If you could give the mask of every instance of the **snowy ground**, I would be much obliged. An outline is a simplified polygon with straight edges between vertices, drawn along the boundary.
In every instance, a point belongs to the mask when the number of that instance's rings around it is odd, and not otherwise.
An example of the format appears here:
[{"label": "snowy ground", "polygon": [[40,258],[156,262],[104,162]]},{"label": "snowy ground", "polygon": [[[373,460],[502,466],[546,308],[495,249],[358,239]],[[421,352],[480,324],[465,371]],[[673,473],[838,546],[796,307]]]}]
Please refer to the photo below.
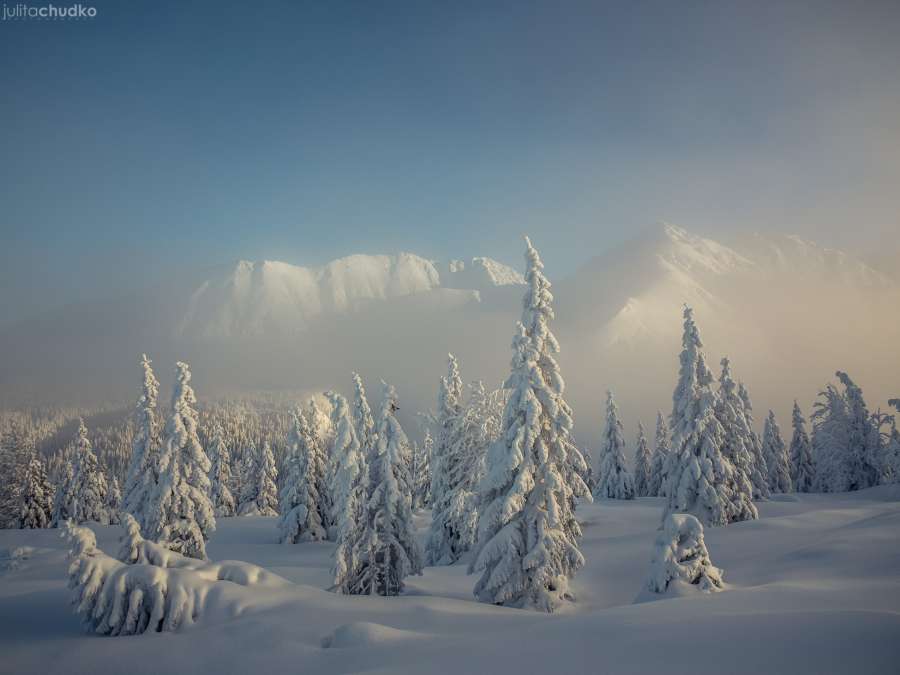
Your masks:
[{"label": "snowy ground", "polygon": [[[170,672],[261,673],[287,672],[452,673],[486,672],[685,673],[897,673],[900,662],[900,485],[849,494],[786,496],[760,505],[761,520],[708,530],[706,539],[714,565],[724,568],[727,592],[633,604],[646,576],[661,506],[657,499],[587,505],[578,510],[586,532],[583,547],[588,564],[573,584],[579,603],[553,616],[474,603],[465,565],[428,569],[410,582],[408,594],[398,598],[341,597],[321,590],[329,585],[330,544],[278,545],[274,518],[223,519],[207,550],[212,560],[233,559],[256,563],[294,582],[296,586],[260,589],[235,586],[193,626],[179,633],[110,638],[85,635],[70,608],[65,581],[64,544],[57,531],[0,531],[0,569],[5,553],[22,546],[33,547],[14,567],[0,570],[0,673],[155,673]],[[100,548],[115,555],[120,528],[96,528]],[[424,535],[425,516],[417,520]]]}]

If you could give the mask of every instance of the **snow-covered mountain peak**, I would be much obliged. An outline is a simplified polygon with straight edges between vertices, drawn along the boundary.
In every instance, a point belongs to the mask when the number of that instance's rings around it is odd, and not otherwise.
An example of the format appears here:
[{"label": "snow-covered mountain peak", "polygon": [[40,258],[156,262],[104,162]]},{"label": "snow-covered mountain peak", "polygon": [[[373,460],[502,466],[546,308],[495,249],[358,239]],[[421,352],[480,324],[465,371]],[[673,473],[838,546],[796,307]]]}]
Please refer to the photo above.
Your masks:
[{"label": "snow-covered mountain peak", "polygon": [[661,228],[663,237],[656,255],[665,266],[689,273],[696,272],[706,272],[719,275],[752,267],[753,263],[736,251],[715,241],[693,234],[682,228],[668,223],[663,223]]},{"label": "snow-covered mountain peak", "polygon": [[452,261],[441,274],[436,263],[412,253],[402,252],[394,255],[355,254],[337,259],[318,267],[305,267],[278,261],[264,260],[255,262],[241,260],[221,273],[213,275],[194,288],[179,324],[178,334],[207,338],[220,338],[292,333],[304,330],[320,316],[352,313],[372,303],[416,295],[422,297],[421,306],[448,307],[447,303],[479,301],[482,293],[498,287],[524,283],[524,278],[517,271],[490,258],[477,257],[468,262]]},{"label": "snow-covered mountain peak", "polygon": [[817,243],[794,234],[766,234],[756,233],[738,244],[753,256],[760,267],[770,273],[784,273],[811,280],[861,288],[889,288],[895,285],[889,277],[871,267],[860,259],[843,251],[822,246]]},{"label": "snow-covered mountain peak", "polygon": [[513,268],[488,257],[476,257],[467,262],[460,260],[452,260],[448,263],[446,277],[444,285],[451,288],[462,288],[478,290],[484,290],[494,287],[525,284],[525,280],[522,274]]}]

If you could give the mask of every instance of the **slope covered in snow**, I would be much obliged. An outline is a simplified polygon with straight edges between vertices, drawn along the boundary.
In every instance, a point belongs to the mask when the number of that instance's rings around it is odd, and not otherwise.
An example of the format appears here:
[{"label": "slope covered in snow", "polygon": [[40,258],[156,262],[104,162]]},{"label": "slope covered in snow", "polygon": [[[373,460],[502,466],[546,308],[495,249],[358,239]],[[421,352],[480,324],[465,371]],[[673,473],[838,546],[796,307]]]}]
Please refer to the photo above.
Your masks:
[{"label": "slope covered in snow", "polygon": [[[225,584],[194,625],[173,633],[114,639],[85,635],[69,604],[63,542],[56,531],[0,530],[0,550],[27,549],[15,566],[0,570],[0,673],[30,674],[203,672],[428,673],[492,672],[641,673],[894,673],[900,638],[900,576],[896,573],[900,552],[900,493],[895,485],[848,494],[787,496],[760,505],[761,519],[705,530],[711,562],[724,571],[725,591],[635,603],[646,581],[661,511],[661,500],[605,501],[579,507],[586,565],[573,582],[577,601],[567,612],[553,615],[481,604],[472,599],[473,577],[465,575],[465,560],[448,567],[426,568],[423,576],[410,578],[408,591],[398,598],[340,596],[327,592],[332,543],[278,544],[275,518],[221,519],[208,548],[212,560],[235,559],[259,565],[293,583],[272,588]],[[116,550],[117,527],[95,527],[101,549]],[[416,516],[422,537],[430,518],[425,511]]]},{"label": "slope covered in snow", "polygon": [[431,291],[440,286],[440,276],[433,263],[413,254],[402,253],[394,256],[380,255],[355,255],[339,259],[317,268],[302,267],[275,261],[250,262],[241,261],[225,276],[204,281],[192,294],[178,330],[179,334],[203,337],[235,337],[265,334],[273,331],[290,333],[305,329],[321,315],[354,311],[368,301],[383,300]]},{"label": "slope covered in snow", "polygon": [[[354,255],[338,259],[320,267],[304,267],[276,261],[239,262],[225,273],[204,280],[192,291],[177,328],[178,335],[202,338],[239,338],[277,334],[297,334],[330,316],[355,313],[375,303],[420,295],[425,297],[418,307],[425,309],[431,302],[440,310],[447,295],[433,292],[441,288],[488,293],[498,287],[525,283],[522,275],[512,268],[489,258],[475,257],[469,263],[453,260],[439,273],[439,264],[410,253],[401,253],[396,255]],[[479,296],[469,296],[477,301]]]}]

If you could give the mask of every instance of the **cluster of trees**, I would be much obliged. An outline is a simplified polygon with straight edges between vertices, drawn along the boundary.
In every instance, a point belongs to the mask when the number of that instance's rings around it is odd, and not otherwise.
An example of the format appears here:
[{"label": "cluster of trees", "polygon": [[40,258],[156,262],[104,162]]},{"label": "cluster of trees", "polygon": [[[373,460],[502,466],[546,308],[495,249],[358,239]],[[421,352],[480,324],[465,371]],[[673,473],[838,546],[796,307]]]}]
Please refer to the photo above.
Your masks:
[{"label": "cluster of trees", "polygon": [[[595,466],[573,441],[573,421],[557,359],[559,346],[551,330],[553,297],[538,252],[526,238],[526,288],[521,317],[513,336],[510,375],[500,388],[489,392],[480,380],[464,387],[458,361],[450,354],[446,376],[440,379],[436,412],[430,413],[422,444],[410,440],[397,419],[398,399],[394,388],[384,382],[380,408],[373,414],[362,379],[354,373],[351,400],[333,391],[325,394],[330,410],[323,410],[317,398],[289,411],[240,406],[214,406],[198,411],[188,364],[178,362],[171,402],[165,410],[158,405],[159,385],[147,356],[142,357],[143,384],[132,419],[104,435],[109,449],[99,459],[81,419],[73,443],[46,465],[22,425],[4,423],[0,463],[4,476],[15,476],[0,498],[3,521],[18,527],[47,527],[69,521],[117,522],[120,510],[130,515],[129,525],[149,541],[189,558],[206,559],[206,543],[220,517],[239,515],[275,516],[281,542],[335,541],[333,590],[343,593],[397,595],[408,575],[420,573],[424,565],[450,565],[469,553],[469,573],[481,573],[473,592],[482,602],[552,611],[571,596],[568,582],[585,561],[579,549],[581,530],[574,511],[581,500],[665,497],[663,521],[698,528],[758,518],[755,502],[774,493],[854,490],[900,480],[900,437],[894,415],[869,411],[858,386],[842,371],[820,394],[811,417],[811,435],[798,403],[794,404],[790,444],[785,443],[773,411],[768,411],[761,436],[754,429],[753,408],[747,388],[732,375],[730,360],[723,358],[718,379],[710,371],[691,308],[684,307],[682,347],[671,415],[658,414],[652,449],[640,421],[630,468],[623,429],[613,392],[607,392],[604,435]],[[422,551],[413,533],[412,512],[431,507],[431,524]]]},{"label": "cluster of trees", "polygon": [[[798,402],[793,402],[791,442],[786,444],[773,410],[767,412],[761,438],[754,429],[753,410],[747,387],[733,378],[729,358],[722,358],[718,381],[710,373],[692,310],[686,306],[679,378],[673,397],[670,432],[662,413],[658,413],[655,446],[651,452],[640,421],[635,445],[633,475],[626,466],[622,427],[612,393],[608,392],[605,431],[597,471],[591,481],[594,497],[614,499],[632,499],[636,496],[659,496],[667,498],[667,513],[693,513],[705,526],[758,518],[754,502],[776,493],[821,491],[834,492],[855,490],[900,480],[900,443],[895,416],[877,411],[870,414],[860,389],[845,372],[836,372],[839,385],[827,384],[814,405],[811,437]],[[900,400],[889,401],[900,410]]]}]

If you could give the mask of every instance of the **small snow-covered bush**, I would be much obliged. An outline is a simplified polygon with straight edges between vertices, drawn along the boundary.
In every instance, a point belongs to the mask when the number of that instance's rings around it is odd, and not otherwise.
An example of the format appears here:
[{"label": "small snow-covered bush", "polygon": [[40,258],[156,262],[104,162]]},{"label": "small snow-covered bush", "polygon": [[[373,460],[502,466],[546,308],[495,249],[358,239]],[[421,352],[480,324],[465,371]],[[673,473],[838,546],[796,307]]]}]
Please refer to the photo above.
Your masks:
[{"label": "small snow-covered bush", "polygon": [[657,536],[647,587],[650,592],[660,594],[666,593],[672,585],[692,585],[704,592],[720,591],[723,585],[722,571],[712,565],[704,540],[704,528],[698,519],[691,514],[671,514],[665,519],[662,532]]},{"label": "small snow-covered bush", "polygon": [[197,561],[174,552],[159,544],[143,539],[138,522],[129,514],[123,514],[122,526],[126,533],[120,538],[120,548],[117,556],[118,560],[128,565],[143,564],[166,568],[175,567],[197,567]]},{"label": "small snow-covered bush", "polygon": [[65,535],[70,540],[69,562],[69,587],[73,592],[73,605],[87,630],[104,635],[116,636],[178,630],[181,626],[194,623],[202,614],[206,600],[217,583],[226,581],[243,586],[258,585],[275,586],[288,583],[276,575],[254,565],[238,562],[209,563],[186,557],[142,539],[137,523],[130,515],[125,518],[126,531],[119,554],[126,561],[116,560],[97,548],[94,533],[89,529],[67,522]]},{"label": "small snow-covered bush", "polygon": [[166,569],[150,565],[127,565],[107,555],[96,548],[96,540],[92,530],[68,523],[67,533],[72,546],[70,551],[69,586],[73,591],[73,604],[87,630],[104,635],[132,635],[147,632],[174,631],[184,624],[193,622],[200,612],[206,588],[194,586],[170,575]]}]

